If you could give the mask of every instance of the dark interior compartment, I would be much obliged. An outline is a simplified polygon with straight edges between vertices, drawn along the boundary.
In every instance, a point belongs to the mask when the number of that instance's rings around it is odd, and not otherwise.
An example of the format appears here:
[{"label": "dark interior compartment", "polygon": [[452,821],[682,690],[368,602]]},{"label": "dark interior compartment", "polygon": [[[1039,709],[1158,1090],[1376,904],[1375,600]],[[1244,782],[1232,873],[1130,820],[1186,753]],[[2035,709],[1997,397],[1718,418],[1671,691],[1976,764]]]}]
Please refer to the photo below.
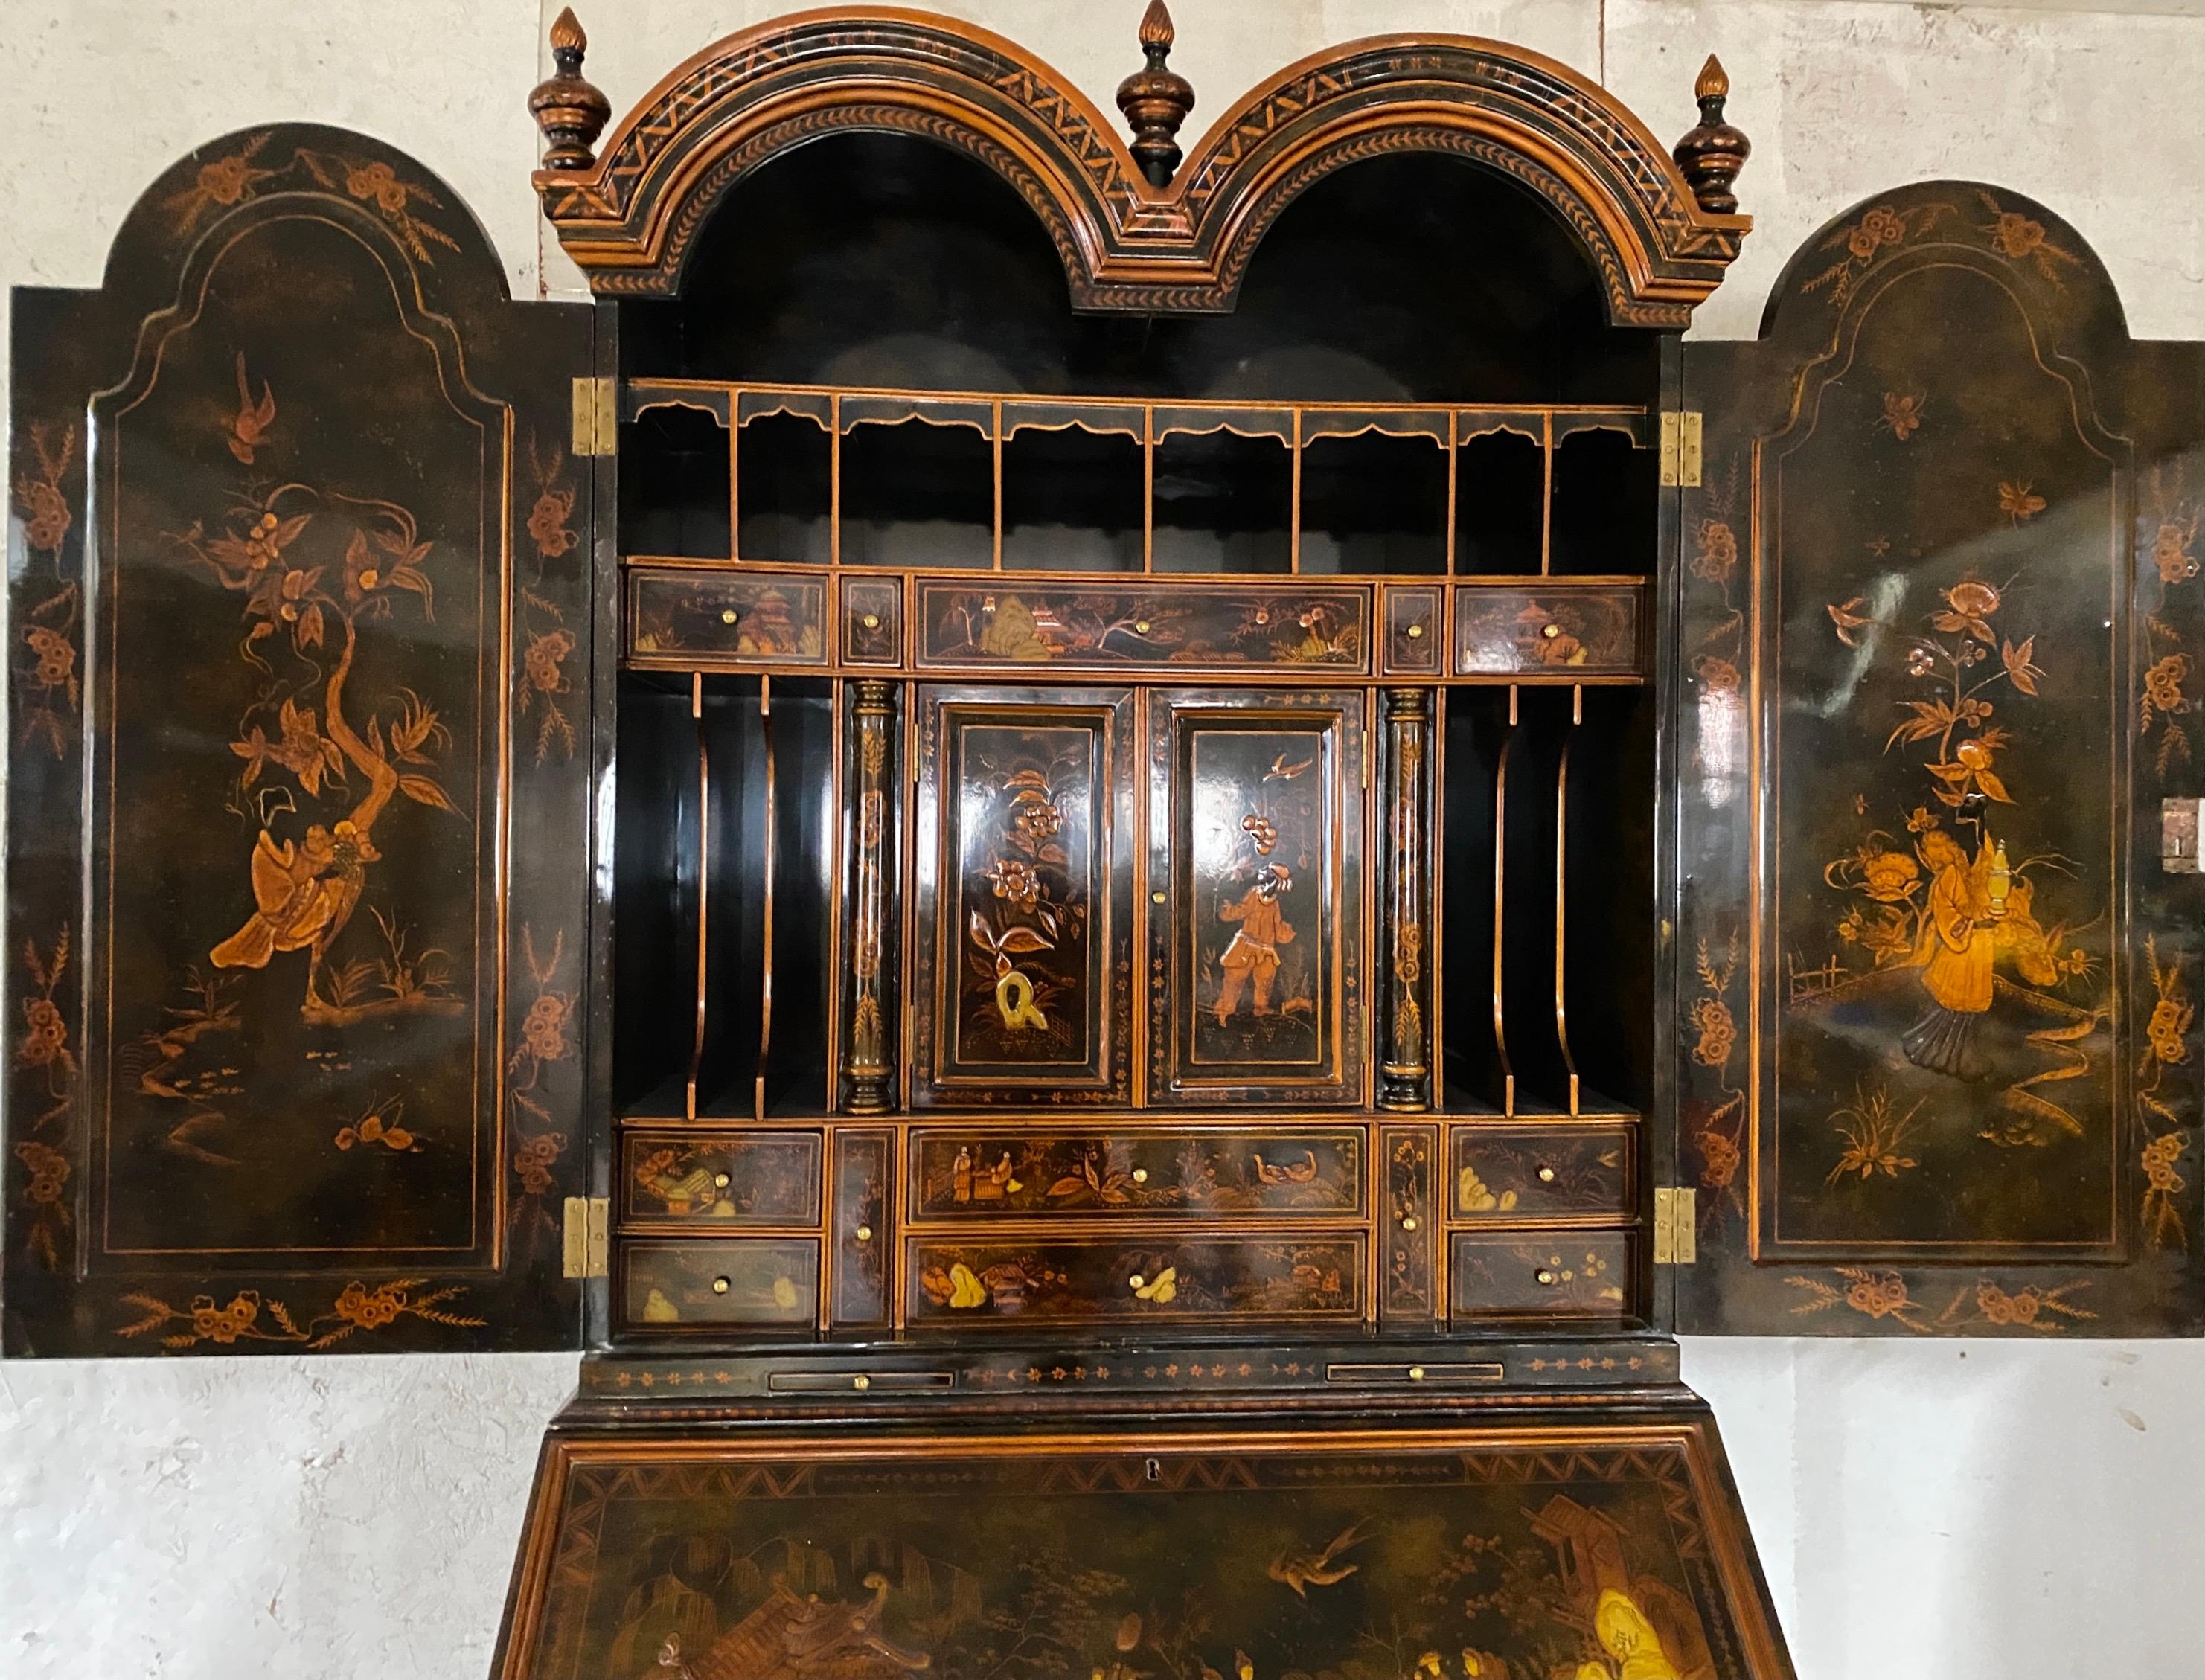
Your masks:
[{"label": "dark interior compartment", "polygon": [[621,552],[625,554],[724,560],[731,555],[729,494],[730,470],[727,430],[709,413],[679,406],[651,408],[621,427],[618,525]]},{"label": "dark interior compartment", "polygon": [[1446,443],[1424,436],[1398,436],[1371,431],[1357,436],[1305,437],[1302,453],[1300,527],[1301,571],[1311,573],[1436,573],[1447,571],[1446,534],[1447,462]]},{"label": "dark interior compartment", "polygon": [[1291,569],[1293,470],[1290,448],[1280,440],[1221,430],[1198,436],[1175,432],[1156,444],[1154,571],[1285,573]]},{"label": "dark interior compartment", "polygon": [[842,560],[847,564],[924,567],[987,567],[992,563],[995,508],[993,448],[987,438],[972,427],[910,421],[854,424],[843,437],[841,480]]},{"label": "dark interior compartment", "polygon": [[1121,433],[1097,434],[1069,425],[1057,429],[1022,428],[1003,442],[1003,566],[1065,571],[1138,572],[1142,567],[1144,539],[1144,449],[1138,440]]},{"label": "dark interior compartment", "polygon": [[737,449],[740,554],[746,560],[826,564],[830,560],[831,445],[828,432],[817,423],[803,416],[782,413],[757,417],[743,424]]},{"label": "dark interior compartment", "polygon": [[1456,536],[1454,570],[1464,574],[1536,573],[1541,568],[1546,489],[1542,442],[1513,430],[1498,430],[1465,439],[1457,447]]},{"label": "dark interior compartment", "polygon": [[1553,485],[1552,570],[1558,573],[1649,573],[1655,568],[1654,547],[1658,502],[1658,462],[1655,450],[1635,448],[1631,438],[1620,431],[1602,429],[1575,431],[1557,442]]}]

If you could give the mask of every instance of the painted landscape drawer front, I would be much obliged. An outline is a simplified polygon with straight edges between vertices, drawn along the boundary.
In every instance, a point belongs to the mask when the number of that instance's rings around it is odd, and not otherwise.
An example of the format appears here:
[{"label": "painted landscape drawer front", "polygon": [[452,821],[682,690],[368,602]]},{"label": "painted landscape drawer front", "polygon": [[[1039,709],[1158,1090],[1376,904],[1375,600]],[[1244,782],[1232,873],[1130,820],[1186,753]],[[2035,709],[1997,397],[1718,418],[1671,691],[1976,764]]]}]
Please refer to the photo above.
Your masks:
[{"label": "painted landscape drawer front", "polygon": [[1153,1322],[1252,1318],[1350,1321],[1362,1318],[1366,1238],[1359,1233],[1271,1238],[1180,1240],[1163,1234],[1034,1241],[977,1241],[917,1238],[908,1239],[906,1318],[912,1326],[970,1326],[991,1323]]},{"label": "painted landscape drawer front", "polygon": [[1133,700],[1125,689],[989,690],[924,689],[916,834],[916,942],[911,1021],[913,1106],[989,1106],[1041,1101],[1128,1103],[1131,1095]]},{"label": "painted landscape drawer front", "polygon": [[1360,1128],[1321,1131],[1217,1130],[1181,1127],[1140,1134],[1026,1131],[1015,1135],[951,1129],[917,1131],[912,1137],[911,1217],[920,1221],[1055,1215],[1135,1218],[1363,1217],[1365,1134]]},{"label": "painted landscape drawer front", "polygon": [[1364,696],[1340,691],[1267,694],[1258,702],[1227,691],[1174,690],[1150,695],[1149,881],[1150,1102],[1160,1106],[1212,1104],[1228,1094],[1261,1103],[1361,1103],[1364,1066],[1362,914]]},{"label": "painted landscape drawer front", "polygon": [[1690,1676],[1734,1680],[1790,1673],[1770,1630],[1715,1443],[1698,1421],[1644,1412],[1635,1417],[1248,1434],[1144,1433],[1108,1440],[1036,1433],[1012,1444],[944,1433],[893,1440],[864,1429],[811,1437],[554,1436],[527,1541],[505,1676],[556,1680],[687,1673],[708,1680],[790,1676],[1231,1677]]},{"label": "painted landscape drawer front", "polygon": [[799,575],[637,568],[628,572],[627,654],[630,663],[681,668],[828,663],[824,580]]},{"label": "painted landscape drawer front", "polygon": [[1455,1320],[1540,1318],[1620,1319],[1631,1315],[1633,1235],[1627,1232],[1564,1230],[1534,1232],[1459,1233],[1453,1238],[1450,1279],[1451,1313]]},{"label": "painted landscape drawer front", "polygon": [[1634,1215],[1637,1201],[1634,1172],[1635,1130],[1631,1126],[1527,1129],[1477,1125],[1455,1126],[1452,1134],[1452,1214],[1458,1220],[1501,1221],[1573,1218],[1614,1220]]},{"label": "painted landscape drawer front", "polygon": [[805,1328],[815,1323],[818,1303],[820,1250],[816,1239],[751,1238],[691,1243],[632,1242],[622,1246],[621,1305],[624,1328],[644,1333],[733,1327]]},{"label": "painted landscape drawer front", "polygon": [[969,580],[921,579],[918,585],[920,667],[962,668],[1029,666],[1118,673],[1141,667],[1196,674],[1269,668],[1358,674],[1368,670],[1370,595],[1354,586],[1155,585],[1112,585],[1031,584],[976,586]]},{"label": "painted landscape drawer front", "polygon": [[1644,668],[1642,631],[1644,597],[1639,585],[1585,586],[1458,587],[1455,595],[1455,669],[1459,674],[1572,678],[1639,674]]},{"label": "painted landscape drawer front", "polygon": [[628,1132],[621,1143],[621,1219],[627,1223],[777,1226],[816,1225],[820,1214],[822,1138],[816,1133],[729,1135],[672,1131]]}]

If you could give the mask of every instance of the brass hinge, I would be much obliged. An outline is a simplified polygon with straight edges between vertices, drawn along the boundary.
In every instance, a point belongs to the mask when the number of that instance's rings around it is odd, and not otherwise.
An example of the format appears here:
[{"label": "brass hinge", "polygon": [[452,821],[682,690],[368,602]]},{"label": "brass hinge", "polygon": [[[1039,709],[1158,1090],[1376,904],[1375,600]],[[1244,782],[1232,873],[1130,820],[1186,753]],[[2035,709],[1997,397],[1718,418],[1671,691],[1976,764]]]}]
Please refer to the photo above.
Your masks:
[{"label": "brass hinge", "polygon": [[610,378],[576,378],[572,381],[572,453],[578,457],[613,454],[616,452],[618,418],[616,381]]},{"label": "brass hinge", "polygon": [[1697,1189],[1661,1187],[1655,1190],[1653,1261],[1656,1266],[1693,1265],[1697,1258]]},{"label": "brass hinge", "polygon": [[568,1279],[599,1278],[609,1274],[609,1198],[568,1197],[564,1202],[562,1275]]},{"label": "brass hinge", "polygon": [[1664,411],[1660,417],[1660,484],[1663,486],[1697,488],[1702,483],[1703,416],[1699,412]]},{"label": "brass hinge", "polygon": [[2200,858],[2201,831],[2204,831],[2205,802],[2193,798],[2162,799],[2161,860],[2164,873],[2196,874],[2205,871]]}]

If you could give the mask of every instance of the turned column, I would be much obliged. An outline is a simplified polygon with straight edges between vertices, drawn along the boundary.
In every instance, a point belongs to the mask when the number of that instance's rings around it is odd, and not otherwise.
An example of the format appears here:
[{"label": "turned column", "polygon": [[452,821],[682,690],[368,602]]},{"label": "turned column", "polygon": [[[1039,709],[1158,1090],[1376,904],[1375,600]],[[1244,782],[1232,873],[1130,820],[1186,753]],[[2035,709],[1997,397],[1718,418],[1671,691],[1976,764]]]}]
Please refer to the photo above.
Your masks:
[{"label": "turned column", "polygon": [[888,681],[868,680],[853,683],[847,755],[849,870],[842,1067],[843,1108],[852,1113],[882,1113],[894,1107],[896,1080],[893,970],[896,763],[894,686]]},{"label": "turned column", "polygon": [[1430,1035],[1432,870],[1431,769],[1433,699],[1430,689],[1396,687],[1382,692],[1382,789],[1386,839],[1380,860],[1380,1013],[1381,1049],[1376,1097],[1382,1107],[1420,1112],[1432,1107],[1433,1083]]}]

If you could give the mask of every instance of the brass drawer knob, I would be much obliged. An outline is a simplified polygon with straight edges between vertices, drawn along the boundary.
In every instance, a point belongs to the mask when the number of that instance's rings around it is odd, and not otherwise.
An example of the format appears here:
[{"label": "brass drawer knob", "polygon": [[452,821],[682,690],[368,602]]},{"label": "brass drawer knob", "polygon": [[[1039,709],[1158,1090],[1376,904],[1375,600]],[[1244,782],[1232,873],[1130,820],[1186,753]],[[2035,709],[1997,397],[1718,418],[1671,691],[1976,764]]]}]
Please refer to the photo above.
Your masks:
[{"label": "brass drawer knob", "polygon": [[719,1172],[715,1175],[713,1181],[716,1188],[723,1190],[729,1187],[731,1181],[730,1175],[725,1172]]},{"label": "brass drawer knob", "polygon": [[1167,900],[1167,895],[1165,892],[1160,890],[1152,892],[1151,895],[1152,902],[1160,905],[1164,904]]},{"label": "brass drawer knob", "polygon": [[1552,639],[1558,638],[1562,632],[1561,627],[1558,623],[1549,622],[1542,626],[1540,632],[1542,638]]},{"label": "brass drawer knob", "polygon": [[1425,633],[1424,626],[1419,622],[1408,626],[1406,632],[1406,636],[1412,640],[1421,639]]},{"label": "brass drawer knob", "polygon": [[1146,620],[1136,620],[1134,627],[1137,634],[1144,636],[1150,633],[1151,627],[1150,622]]},{"label": "brass drawer knob", "polygon": [[1145,1286],[1146,1280],[1143,1275],[1136,1273],[1128,1278],[1128,1287],[1137,1291]]},{"label": "brass drawer knob", "polygon": [[1550,1286],[1557,1283],[1557,1274],[1552,1270],[1542,1267],[1535,1274],[1536,1282],[1542,1286]]},{"label": "brass drawer knob", "polygon": [[733,626],[738,621],[738,614],[734,608],[722,609],[720,615],[722,622],[725,625]]},{"label": "brass drawer knob", "polygon": [[861,1244],[871,1242],[873,1235],[873,1231],[870,1225],[862,1224],[858,1226],[854,1234],[857,1241]]},{"label": "brass drawer knob", "polygon": [[723,1295],[728,1292],[730,1288],[730,1279],[724,1276],[714,1278],[711,1286],[713,1292],[717,1295]]},{"label": "brass drawer knob", "polygon": [[853,1377],[853,1388],[859,1392],[870,1390],[871,1380],[869,1376],[861,1374]]},{"label": "brass drawer knob", "polygon": [[1142,1184],[1147,1182],[1149,1175],[1147,1169],[1144,1167],[1137,1167],[1132,1171],[1131,1176],[1134,1183]]},{"label": "brass drawer knob", "polygon": [[861,619],[862,626],[868,630],[877,630],[880,626],[880,619],[877,614],[866,613]]},{"label": "brass drawer knob", "polygon": [[1556,1175],[1555,1169],[1549,1165],[1542,1164],[1536,1168],[1536,1175],[1540,1183],[1551,1184],[1555,1180]]},{"label": "brass drawer knob", "polygon": [[1422,1381],[1425,1376],[1425,1368],[1419,1365],[1410,1367],[1407,1372],[1408,1379],[1412,1381]]},{"label": "brass drawer knob", "polygon": [[1401,1218],[1400,1228],[1406,1232],[1415,1232],[1418,1227],[1418,1220],[1415,1215],[1410,1215]]}]

